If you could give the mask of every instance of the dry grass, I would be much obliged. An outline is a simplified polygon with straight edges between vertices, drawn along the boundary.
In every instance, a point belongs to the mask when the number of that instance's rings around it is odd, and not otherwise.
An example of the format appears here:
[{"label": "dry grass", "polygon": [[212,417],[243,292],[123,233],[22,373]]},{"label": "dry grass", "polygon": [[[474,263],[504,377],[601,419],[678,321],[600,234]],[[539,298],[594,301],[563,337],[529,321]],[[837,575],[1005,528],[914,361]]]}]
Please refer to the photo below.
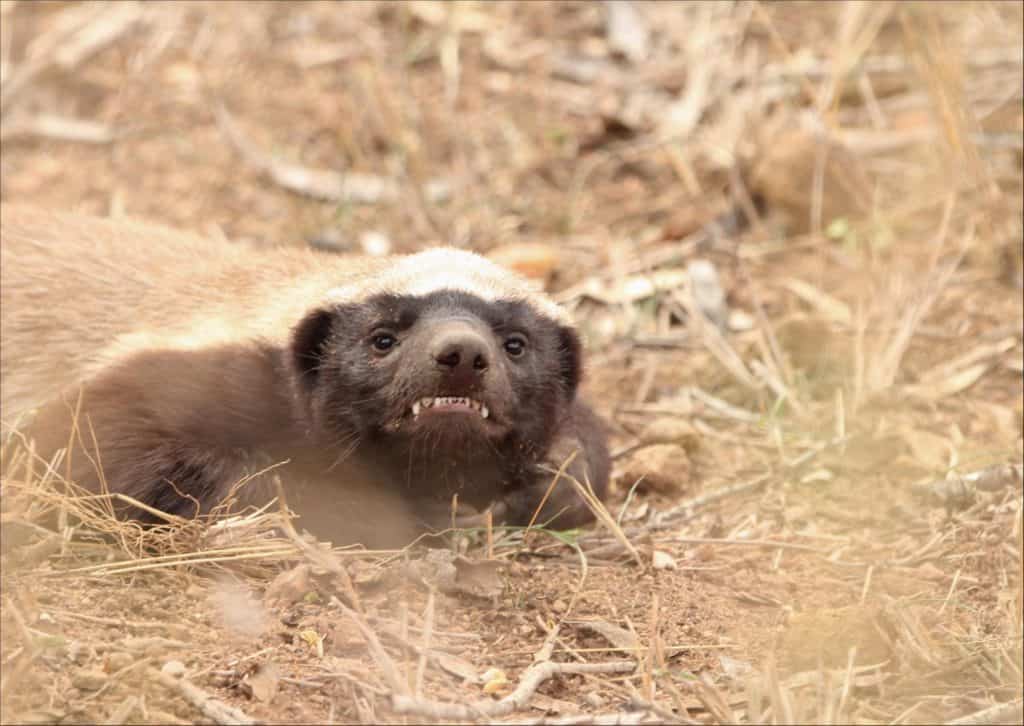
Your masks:
[{"label": "dry grass", "polygon": [[173,521],[147,530],[110,517],[115,495],[83,492],[7,428],[2,453],[3,550],[0,703],[3,721],[80,722],[529,720],[547,723],[811,723],[1020,722],[1024,687],[1021,469],[1023,404],[1022,15],[1012,3],[639,3],[634,5],[440,2],[228,6],[215,3],[0,3],[0,96],[3,198],[99,213],[140,215],[210,234],[274,243],[405,251],[440,241],[494,253],[540,278],[579,320],[589,347],[588,395],[614,426],[615,490],[590,529],[560,534],[540,527],[449,532],[450,551],[370,552],[315,544],[295,531],[283,502],[215,521]]}]

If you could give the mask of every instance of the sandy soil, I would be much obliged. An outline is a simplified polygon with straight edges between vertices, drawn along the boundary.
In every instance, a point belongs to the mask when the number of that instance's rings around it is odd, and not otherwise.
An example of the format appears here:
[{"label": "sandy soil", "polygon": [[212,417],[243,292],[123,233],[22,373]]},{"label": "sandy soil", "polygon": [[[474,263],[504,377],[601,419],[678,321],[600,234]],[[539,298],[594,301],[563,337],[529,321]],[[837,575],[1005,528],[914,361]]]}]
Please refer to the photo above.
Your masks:
[{"label": "sandy soil", "polygon": [[[573,310],[588,338],[587,395],[612,425],[617,468],[608,508],[620,522],[559,536],[539,531],[498,536],[491,555],[480,535],[453,535],[451,548],[482,569],[458,586],[422,566],[426,553],[340,553],[343,575],[285,541],[248,560],[225,560],[224,546],[205,548],[188,564],[140,559],[128,544],[98,542],[88,526],[54,533],[8,502],[40,490],[39,472],[11,466],[4,477],[1,662],[3,723],[343,722],[404,722],[463,720],[574,718],[574,722],[939,722],[982,711],[982,721],[1019,722],[1022,693],[1022,464],[1021,17],[1019,5],[756,5],[643,3],[613,10],[603,4],[479,3],[3,3],[2,199],[100,214],[140,216],[206,234],[265,244],[325,246],[343,251],[412,250],[443,242],[485,251],[537,274]],[[725,295],[722,333],[700,316],[688,264],[710,262]],[[542,661],[617,667],[553,675],[506,712],[487,712]],[[930,484],[987,471],[963,502]],[[284,163],[326,173],[287,189]]]}]

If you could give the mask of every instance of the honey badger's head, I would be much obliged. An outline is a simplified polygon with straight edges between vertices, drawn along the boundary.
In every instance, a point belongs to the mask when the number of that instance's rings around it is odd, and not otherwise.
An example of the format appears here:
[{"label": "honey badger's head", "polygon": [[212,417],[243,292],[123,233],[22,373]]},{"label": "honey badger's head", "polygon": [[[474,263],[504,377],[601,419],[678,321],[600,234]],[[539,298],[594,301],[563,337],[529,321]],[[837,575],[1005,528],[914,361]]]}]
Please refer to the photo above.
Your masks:
[{"label": "honey badger's head", "polygon": [[357,447],[361,455],[375,457],[376,465],[391,470],[396,480],[426,495],[446,498],[458,490],[461,499],[479,507],[498,494],[494,487],[516,478],[516,471],[532,465],[546,452],[559,421],[574,397],[580,376],[580,345],[576,334],[560,309],[525,280],[473,254],[449,249],[436,249],[396,260],[381,272],[330,293],[330,302],[307,315],[295,329],[291,350],[301,397],[317,433],[343,448]]}]

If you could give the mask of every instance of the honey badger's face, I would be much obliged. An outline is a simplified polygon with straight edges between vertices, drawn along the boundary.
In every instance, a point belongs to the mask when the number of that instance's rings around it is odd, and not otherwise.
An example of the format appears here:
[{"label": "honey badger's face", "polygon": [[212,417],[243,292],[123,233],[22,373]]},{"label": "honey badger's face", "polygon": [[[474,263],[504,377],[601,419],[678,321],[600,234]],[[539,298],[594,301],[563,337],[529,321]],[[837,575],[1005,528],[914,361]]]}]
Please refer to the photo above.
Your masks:
[{"label": "honey badger's face", "polygon": [[441,288],[426,293],[404,294],[381,292],[355,302],[339,302],[309,314],[297,327],[293,340],[292,356],[306,403],[317,429],[340,443],[381,443],[405,464],[436,464],[439,458],[455,466],[488,457],[510,459],[521,464],[546,452],[558,420],[574,397],[580,374],[580,346],[573,328],[545,313],[525,295],[515,299],[488,299],[465,290]]}]

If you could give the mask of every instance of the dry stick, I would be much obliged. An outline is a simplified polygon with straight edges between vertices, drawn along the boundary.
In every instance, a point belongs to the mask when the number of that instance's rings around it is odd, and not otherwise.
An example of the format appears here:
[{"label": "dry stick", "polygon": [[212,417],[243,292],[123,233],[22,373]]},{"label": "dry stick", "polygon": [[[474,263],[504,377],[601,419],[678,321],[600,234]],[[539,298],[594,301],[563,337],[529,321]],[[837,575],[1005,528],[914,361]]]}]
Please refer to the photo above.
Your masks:
[{"label": "dry stick", "polygon": [[[278,499],[281,510],[283,527],[287,536],[300,548],[313,563],[318,565],[337,577],[340,581],[353,606],[361,616],[365,613],[358,593],[345,567],[339,563],[333,553],[329,555],[314,547],[300,537],[291,522],[283,485],[280,478],[275,476],[274,483],[278,493]],[[368,627],[363,622],[362,627]]]},{"label": "dry stick", "polygon": [[386,651],[374,631],[365,621],[361,614],[354,610],[349,608],[339,601],[339,605],[342,610],[358,627],[366,642],[371,655],[380,669],[392,692],[410,698],[409,691],[409,685],[403,677],[394,661]]},{"label": "dry stick", "polygon": [[[586,486],[571,475],[565,474],[594,514],[597,519],[605,525],[641,568],[644,567],[644,562],[636,548],[629,541],[621,527],[593,491],[589,484]],[[582,550],[577,546],[580,556],[583,557]]]},{"label": "dry stick", "polygon": [[[566,726],[585,725],[603,726],[608,725],[677,723],[699,723],[694,721],[688,722],[681,721],[669,712],[662,709],[658,711],[651,708],[633,712],[623,712],[603,714],[587,714],[583,713],[552,717],[543,717],[535,719],[502,721],[503,724],[536,725]],[[668,714],[672,717],[667,718],[664,714]]]},{"label": "dry stick", "polygon": [[544,661],[530,666],[523,675],[518,686],[512,693],[498,701],[484,700],[468,705],[414,699],[407,696],[395,694],[392,698],[392,708],[396,713],[417,715],[436,720],[475,720],[481,717],[491,719],[506,716],[526,706],[540,685],[555,675],[631,673],[636,669],[636,663],[632,661],[615,661],[604,663],[563,663]]},{"label": "dry stick", "polygon": [[[684,520],[692,518],[698,509],[725,498],[755,490],[762,486],[772,478],[773,473],[767,473],[749,481],[724,487],[691,499],[675,507],[660,513],[654,517],[648,526],[652,530],[665,529],[676,519],[682,516]],[[800,467],[828,448],[844,443],[848,437],[843,437],[830,440],[816,446],[784,465],[783,470],[789,470]]]},{"label": "dry stick", "polygon": [[428,659],[430,652],[431,640],[434,622],[435,602],[435,593],[432,587],[428,594],[428,599],[423,618],[424,624],[422,636],[422,644],[418,662],[414,687],[414,694],[416,698],[419,698],[422,692],[422,686]]},{"label": "dry stick", "polygon": [[1011,702],[997,704],[968,715],[945,722],[949,726],[970,726],[994,723],[1020,723],[1024,717],[1024,699],[1017,699]]},{"label": "dry stick", "polygon": [[151,672],[156,680],[169,689],[176,691],[206,716],[218,724],[238,724],[247,725],[257,723],[254,719],[239,709],[219,701],[186,679],[180,678],[152,669]]},{"label": "dry stick", "polygon": [[552,480],[535,510],[527,526],[527,530],[532,528],[545,504],[556,486],[568,468],[579,453],[578,449],[570,454],[554,474]]},{"label": "dry stick", "polygon": [[178,630],[185,632],[191,632],[187,626],[172,623],[160,622],[129,621],[118,618],[99,617],[58,609],[48,608],[46,612],[59,618],[70,618],[92,623],[137,629]]},{"label": "dry stick", "polygon": [[684,537],[673,537],[666,541],[685,544],[693,544],[697,545],[704,544],[741,545],[779,549],[787,549],[805,551],[825,555],[831,554],[832,550],[794,543],[782,542],[772,540],[754,539],[749,540],[729,538],[706,538]]}]

